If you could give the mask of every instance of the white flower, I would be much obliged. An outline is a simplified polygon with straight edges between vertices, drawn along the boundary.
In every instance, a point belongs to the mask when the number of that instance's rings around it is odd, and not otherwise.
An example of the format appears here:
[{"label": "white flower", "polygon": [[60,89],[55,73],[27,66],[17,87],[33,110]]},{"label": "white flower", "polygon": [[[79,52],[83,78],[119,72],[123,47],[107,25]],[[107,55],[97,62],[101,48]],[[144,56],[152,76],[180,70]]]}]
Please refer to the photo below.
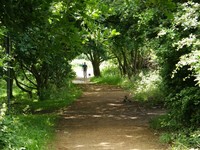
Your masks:
[{"label": "white flower", "polygon": [[166,30],[163,29],[158,33],[157,38],[161,37],[167,33]]}]

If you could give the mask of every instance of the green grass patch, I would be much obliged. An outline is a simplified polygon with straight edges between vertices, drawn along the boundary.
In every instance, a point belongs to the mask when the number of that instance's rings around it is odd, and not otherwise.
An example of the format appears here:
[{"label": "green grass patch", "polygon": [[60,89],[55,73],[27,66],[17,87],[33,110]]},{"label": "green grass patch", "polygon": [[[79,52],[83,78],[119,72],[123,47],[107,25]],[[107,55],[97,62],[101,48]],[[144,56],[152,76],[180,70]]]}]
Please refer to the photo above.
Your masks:
[{"label": "green grass patch", "polygon": [[[20,131],[19,136],[23,137],[24,140],[22,141],[26,141],[25,143],[29,149],[35,150],[36,149],[45,149],[46,145],[53,137],[55,135],[53,134],[55,129],[56,115],[50,114],[47,115],[37,115],[21,116],[20,119],[22,122],[22,123],[24,126],[23,130]],[[25,140],[28,139],[30,140]]]},{"label": "green grass patch", "polygon": [[42,101],[37,99],[37,97],[32,98],[28,98],[28,96],[26,96],[18,94],[12,102],[12,104],[13,112],[19,114],[24,113],[28,114],[26,113],[51,113],[56,111],[73,103],[75,99],[81,95],[81,91],[76,87],[73,85],[72,84],[70,88],[68,87],[62,88],[58,90],[56,89],[49,89],[46,93],[48,99]]},{"label": "green grass patch", "polygon": [[123,80],[122,77],[121,77],[118,69],[112,66],[111,66],[104,68],[102,71],[101,77],[95,77],[91,78],[91,81],[96,83],[103,84],[116,85],[120,85]]},{"label": "green grass patch", "polygon": [[123,81],[122,80],[120,76],[103,76],[101,77],[97,77],[91,78],[91,81],[97,83],[102,84],[117,85],[121,85],[119,84]]},{"label": "green grass patch", "polygon": [[54,128],[56,120],[56,115],[51,115],[47,114],[49,115],[25,115],[11,116],[13,117],[7,116],[1,124],[2,125],[2,129],[0,133],[0,148],[3,150],[21,150],[25,149],[32,150],[43,150],[51,139],[53,138]]}]

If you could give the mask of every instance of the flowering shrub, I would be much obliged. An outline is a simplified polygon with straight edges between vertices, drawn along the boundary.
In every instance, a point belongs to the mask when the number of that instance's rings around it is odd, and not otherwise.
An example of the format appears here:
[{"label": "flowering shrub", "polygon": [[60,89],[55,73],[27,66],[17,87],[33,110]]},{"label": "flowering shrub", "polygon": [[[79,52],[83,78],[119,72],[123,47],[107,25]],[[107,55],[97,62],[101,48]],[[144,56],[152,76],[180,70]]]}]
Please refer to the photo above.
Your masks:
[{"label": "flowering shrub", "polygon": [[[192,76],[194,76],[196,80],[198,85],[200,86],[200,48],[199,50],[200,44],[199,34],[200,24],[199,18],[200,8],[200,4],[189,1],[189,2],[184,3],[179,5],[177,12],[174,14],[174,18],[172,22],[172,26],[169,28],[164,28],[158,33],[158,37],[162,37],[166,35],[171,39],[171,43],[174,48],[181,53],[183,52],[183,55],[180,56],[179,61],[176,65],[176,67],[172,73],[172,78],[174,78],[175,74],[182,68],[187,65],[188,69],[192,71]],[[191,77],[190,76],[189,74],[187,78]]]},{"label": "flowering shrub", "polygon": [[176,64],[176,68],[174,71],[175,74],[181,67],[186,66],[188,65],[190,70],[193,70],[193,74],[196,78],[196,80],[198,83],[199,86],[200,84],[200,48],[199,50],[200,44],[199,33],[200,23],[199,18],[200,8],[200,4],[192,2],[188,2],[181,5],[180,8],[183,11],[178,11],[178,12],[175,16],[174,22],[175,26],[175,28],[174,29],[178,30],[177,26],[179,25],[182,26],[184,31],[189,33],[192,30],[196,30],[196,32],[191,33],[180,39],[178,42],[174,43],[174,47],[175,45],[177,48],[177,50],[181,50],[185,47],[189,48],[192,51],[188,54],[183,55],[180,57],[180,61]]},{"label": "flowering shrub", "polygon": [[150,71],[146,72],[141,72],[137,75],[132,78],[130,83],[130,80],[124,80],[122,83],[122,87],[124,87],[126,89],[130,90],[131,94],[132,95],[134,100],[143,101],[148,101],[154,103],[162,103],[163,101],[163,93],[162,93],[160,88],[161,78],[159,75],[158,71]]},{"label": "flowering shrub", "polygon": [[[157,39],[159,40],[159,46],[158,54],[160,58],[161,74],[163,79],[166,93],[166,106],[168,106],[169,112],[164,120],[161,124],[162,127],[167,127],[173,131],[177,131],[179,133],[173,133],[172,139],[174,146],[172,149],[190,149],[190,148],[195,150],[200,148],[199,134],[200,114],[199,108],[200,106],[200,94],[199,90],[200,82],[200,41],[199,37],[200,21],[200,6],[199,2],[188,1],[183,3],[177,3],[177,8],[174,12],[172,17],[166,22],[159,26],[160,31],[157,35]],[[164,136],[166,140],[169,136]]]}]

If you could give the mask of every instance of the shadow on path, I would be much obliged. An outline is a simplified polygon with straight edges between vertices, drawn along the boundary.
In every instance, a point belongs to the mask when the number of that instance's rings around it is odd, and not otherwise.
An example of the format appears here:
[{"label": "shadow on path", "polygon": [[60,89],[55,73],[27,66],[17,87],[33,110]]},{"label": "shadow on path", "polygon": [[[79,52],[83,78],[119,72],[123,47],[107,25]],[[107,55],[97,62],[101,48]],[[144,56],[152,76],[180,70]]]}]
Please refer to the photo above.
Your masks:
[{"label": "shadow on path", "polygon": [[85,84],[78,85],[84,90],[84,94],[73,104],[64,110],[60,111],[60,118],[59,123],[57,127],[55,143],[50,146],[57,150],[157,150],[163,150],[167,149],[165,145],[162,145],[159,141],[158,137],[148,128],[148,123],[151,118],[164,113],[164,110],[160,110],[151,108],[146,108],[137,103],[138,102],[123,103],[123,97],[129,93],[123,91],[120,87],[105,85]]}]

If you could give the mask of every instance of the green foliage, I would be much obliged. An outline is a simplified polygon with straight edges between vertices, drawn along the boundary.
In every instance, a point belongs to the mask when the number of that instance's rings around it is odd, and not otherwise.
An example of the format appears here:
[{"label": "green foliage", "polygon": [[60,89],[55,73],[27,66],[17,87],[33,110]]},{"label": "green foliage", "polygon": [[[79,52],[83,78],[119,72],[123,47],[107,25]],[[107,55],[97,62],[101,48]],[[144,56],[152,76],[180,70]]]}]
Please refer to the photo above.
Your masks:
[{"label": "green foliage", "polygon": [[173,145],[172,150],[180,150],[185,149],[187,150],[192,149],[196,149],[198,150],[200,147],[200,130],[196,130],[194,131],[190,130],[186,129],[188,130],[184,130],[178,133],[172,134],[172,138],[174,139],[174,147]]},{"label": "green foliage", "polygon": [[127,76],[130,78],[135,75],[141,70],[145,68],[149,68],[151,64],[149,61],[150,60],[151,50],[149,44],[149,38],[152,31],[151,26],[157,22],[157,17],[155,20],[156,10],[149,7],[146,2],[142,1],[135,0],[129,1],[123,1],[119,0],[117,1],[113,1],[107,4],[114,8],[115,14],[107,19],[108,25],[116,28],[120,35],[115,37],[110,40],[111,46],[109,47],[111,55],[116,59],[122,75]]},{"label": "green foliage", "polygon": [[15,100],[13,100],[12,106],[13,112],[18,113],[16,114],[27,113],[34,113],[32,114],[39,113],[51,113],[56,111],[71,104],[75,99],[81,95],[81,91],[76,87],[70,83],[70,86],[65,86],[59,89],[54,86],[49,86],[49,88],[45,90],[43,94],[45,97],[46,98],[42,101],[38,100],[37,97],[38,96],[35,96],[31,99],[26,95],[23,93],[19,91],[16,93],[15,91]]},{"label": "green foliage", "polygon": [[[163,75],[163,79],[167,82],[165,82],[169,88],[173,86],[179,91],[180,91],[182,87],[184,88],[188,86],[193,86],[198,82],[199,58],[199,41],[198,37],[199,31],[199,20],[198,22],[199,14],[199,7],[200,7],[199,3],[190,2],[186,2],[182,4],[178,4],[177,10],[173,14],[173,19],[167,20],[172,22],[164,22],[161,27],[161,31],[158,33],[158,37],[162,37],[160,41],[161,46],[159,46],[158,51],[158,55],[160,59],[160,64],[162,65]],[[170,93],[173,91],[169,92]]]},{"label": "green foliage", "polygon": [[151,120],[150,123],[151,128],[158,130],[160,135],[160,141],[162,142],[171,144],[171,149],[174,150],[180,150],[199,149],[200,147],[200,129],[198,128],[194,129],[194,127],[189,128],[185,128],[178,122],[177,122],[168,115],[170,114],[165,114],[167,115],[160,116]]},{"label": "green foliage", "polygon": [[167,127],[166,129],[165,121],[167,117],[168,119],[168,116],[166,115],[160,115],[162,116],[155,117],[151,119],[149,123],[150,123],[150,127],[156,130],[164,131],[168,129]]},{"label": "green foliage", "polygon": [[[197,128],[200,123],[199,99],[200,95],[199,90],[200,77],[199,26],[199,11],[200,5],[198,0],[190,1],[186,2],[177,0],[172,1],[170,0],[149,0],[145,1],[135,0],[119,0],[115,1],[111,0],[65,1],[48,0],[44,1],[36,0],[37,1],[24,0],[12,1],[2,0],[0,8],[0,39],[1,43],[0,50],[0,75],[2,78],[3,70],[10,67],[14,70],[13,76],[22,90],[33,93],[33,98],[24,98],[24,94],[17,95],[15,101],[11,106],[18,108],[17,113],[38,113],[51,112],[69,103],[77,94],[65,87],[69,82],[73,76],[69,62],[78,55],[85,52],[93,62],[95,75],[100,75],[99,67],[102,61],[111,58],[119,64],[120,72],[115,68],[108,68],[103,71],[102,77],[93,79],[100,83],[120,84],[129,89],[130,89],[135,99],[145,101],[154,101],[163,102],[163,97],[162,87],[166,98],[166,104],[170,113],[154,122],[155,126],[167,129],[172,128],[176,130],[183,127],[188,127],[192,130],[173,134],[166,133],[162,138],[163,141],[173,141],[177,145],[179,149],[186,149],[195,145],[194,148],[199,148],[199,133]],[[26,122],[22,122],[15,118],[11,117],[5,117],[2,113],[3,119],[1,129],[2,144],[8,144],[12,143],[19,148],[27,145],[19,140],[13,141],[11,134],[18,135],[18,131]],[[159,66],[161,78],[157,74],[157,72],[143,73],[139,74],[141,70],[151,68],[155,61],[151,62],[152,58],[152,51],[155,51],[159,61]],[[4,53],[5,48],[3,47],[4,35],[8,33],[11,37],[12,43],[12,58],[7,58]],[[1,99],[5,96],[6,90],[0,89]],[[36,90],[39,97],[47,101],[38,101],[35,96]],[[6,59],[11,60],[11,66],[6,66]],[[121,75],[128,76],[129,79],[122,79]],[[10,145],[10,149],[14,149],[14,145]],[[0,82],[1,87],[6,82]],[[31,116],[28,120],[34,120]],[[38,149],[37,146],[32,149]],[[16,125],[14,128],[12,124]]]},{"label": "green foliage", "polygon": [[46,15],[48,12],[46,11],[49,7],[52,1],[53,0],[47,0],[42,2],[39,0],[31,1],[27,0],[23,0],[13,1],[2,0],[1,2],[0,11],[1,19],[0,25],[5,26],[8,31],[21,32],[26,30],[26,28],[36,24],[37,23],[42,21],[46,16]]},{"label": "green foliage", "polygon": [[58,89],[49,89],[49,91],[45,91],[47,96],[50,98],[45,101],[39,101],[31,103],[34,105],[29,105],[32,106],[32,108],[29,108],[35,111],[50,112],[60,109],[67,106],[72,103],[75,99],[81,95],[81,91],[71,85],[71,87],[65,87]]},{"label": "green foliage", "polygon": [[157,55],[159,60],[159,64],[161,68],[161,74],[164,91],[166,99],[166,105],[168,109],[168,113],[162,121],[160,121],[160,127],[167,129],[174,132],[171,136],[172,141],[175,145],[172,149],[182,149],[199,148],[198,137],[191,140],[191,135],[195,132],[199,130],[198,128],[200,123],[199,118],[200,118],[199,105],[199,87],[197,86],[198,82],[199,71],[199,41],[198,37],[199,33],[199,2],[195,3],[191,1],[177,4],[177,7],[170,14],[174,17],[166,18],[162,18],[162,22],[157,29],[159,30],[157,37],[153,41]]},{"label": "green foliage", "polygon": [[5,79],[4,81],[1,77],[0,80],[0,104],[1,102],[6,96],[6,84]]},{"label": "green foliage", "polygon": [[192,87],[194,88],[189,87],[182,90],[180,91],[182,92],[175,94],[177,95],[170,95],[167,100],[167,105],[170,109],[171,119],[175,120],[178,122],[180,122],[183,126],[187,126],[198,127],[198,126],[200,123],[200,112],[199,108],[200,106],[200,102],[199,98],[200,96],[200,92],[198,87]]},{"label": "green foliage", "polygon": [[184,129],[178,132],[170,133],[163,133],[160,138],[161,141],[165,143],[173,143],[172,147],[170,148],[173,150],[189,150],[193,149],[198,150],[200,147],[200,130],[197,130],[193,131],[189,129]]},{"label": "green foliage", "polygon": [[158,71],[150,71],[144,72],[146,71],[142,72],[135,76],[130,80],[129,79],[125,80],[122,84],[123,87],[127,89],[132,93],[134,101],[135,100],[144,101],[148,101],[152,103],[163,103],[163,93],[161,90],[161,79],[159,75]]},{"label": "green foliage", "polygon": [[2,122],[1,121],[0,142],[0,148],[3,150],[11,150],[28,149],[33,150],[37,149],[40,150],[44,149],[47,142],[52,138],[53,128],[54,130],[55,116],[53,115],[36,115],[32,116],[22,116],[18,117],[10,116],[5,116]]},{"label": "green foliage", "polygon": [[[199,24],[198,19],[199,9],[200,5],[198,3],[190,2],[185,2],[187,3],[179,4],[177,10],[174,14],[174,19],[171,20],[171,25],[169,29],[169,24],[167,28],[163,28],[158,34],[158,37],[163,37],[163,39],[165,39],[166,44],[162,43],[162,47],[160,47],[159,54],[160,55],[162,59],[162,63],[164,63],[164,59],[165,61],[164,68],[162,69],[166,70],[168,64],[171,67],[170,72],[163,72],[166,74],[164,75],[169,74],[169,78],[170,76],[173,78],[181,77],[183,81],[187,81],[190,77],[192,81],[196,78],[197,83],[198,81],[198,72],[199,52],[198,47],[199,49],[199,41],[198,37],[199,31]],[[167,58],[171,60],[172,57],[174,60],[170,62],[167,61]],[[187,72],[183,73],[182,70],[187,70]],[[172,51],[171,52],[167,49],[172,49]]]},{"label": "green foliage", "polygon": [[168,143],[172,142],[172,135],[169,133],[162,133],[160,137],[160,141],[164,143]]},{"label": "green foliage", "polygon": [[[68,62],[77,56],[80,52],[74,49],[80,49],[81,39],[80,24],[76,23],[76,19],[78,12],[84,4],[80,3],[63,1],[64,2],[58,2],[53,0],[49,0],[44,2],[34,1],[26,1],[11,2],[3,0],[0,11],[1,16],[0,23],[0,33],[4,34],[3,33],[3,26],[9,34],[11,38],[12,42],[12,53],[11,51],[12,59],[12,66],[13,72],[12,76],[17,82],[17,84],[22,90],[27,92],[31,95],[32,90],[37,90],[38,95],[42,100],[43,98],[42,92],[47,88],[48,84],[54,84],[60,88],[64,82],[65,78],[71,75],[71,68]],[[1,36],[2,46],[3,44],[4,38]],[[24,11],[18,11],[19,8]],[[0,48],[0,49],[2,53],[1,46]]]},{"label": "green foliage", "polygon": [[120,34],[116,29],[111,26],[107,27],[107,18],[109,18],[114,12],[112,11],[113,9],[109,7],[105,1],[99,0],[93,0],[92,2],[86,3],[86,8],[84,12],[85,16],[80,17],[79,20],[81,21],[81,25],[83,32],[83,40],[82,45],[83,43],[83,49],[82,47],[83,52],[91,62],[93,67],[93,73],[95,77],[97,77],[101,76],[100,66],[102,62],[107,60],[111,57],[109,53],[109,45],[110,47],[109,39],[120,35]]},{"label": "green foliage", "polygon": [[49,99],[44,101],[38,101],[36,96],[32,99],[28,98],[28,96],[23,93],[15,88],[14,93],[15,99],[12,99],[11,110],[9,111],[10,115],[6,115],[6,111],[7,109],[5,103],[2,108],[0,112],[0,149],[10,150],[27,149],[33,150],[38,149],[40,150],[45,149],[47,142],[53,138],[54,127],[57,117],[54,113],[60,109],[72,103],[81,93],[74,85],[70,84],[64,88],[63,87],[59,89],[55,88],[49,89],[48,94],[47,93]]},{"label": "green foliage", "polygon": [[[63,29],[57,28],[55,30],[54,26],[57,26],[60,22],[55,21],[50,24],[46,23],[39,26],[28,29],[25,33],[18,34],[14,39],[15,43],[15,48],[16,48],[14,52],[15,58],[14,66],[15,78],[18,81],[17,84],[22,90],[31,92],[31,90],[36,89],[40,98],[43,99],[42,91],[46,89],[49,83],[54,84],[59,87],[63,85],[60,84],[64,83],[65,78],[71,74],[71,67],[68,61],[72,60],[77,54],[71,50],[78,45],[77,43],[75,47],[72,43],[64,42],[69,40],[69,38],[74,40],[70,42],[77,42],[78,38],[72,37],[67,36],[67,34],[72,34],[68,32],[61,32],[59,31]],[[75,33],[75,28],[71,25],[69,30],[74,30]],[[44,27],[49,30],[43,30]],[[72,53],[68,54],[72,51]]]},{"label": "green foliage", "polygon": [[[178,12],[175,15],[174,23],[175,25],[174,29],[179,30],[180,30],[180,27],[179,28],[176,26],[181,26],[182,29],[184,30],[182,34],[184,35],[178,41],[174,43],[173,43],[177,50],[180,51],[184,51],[185,47],[186,48],[190,49],[190,52],[187,54],[183,55],[180,57],[180,61],[176,64],[176,68],[173,73],[175,73],[179,71],[183,66],[189,66],[188,69],[193,71],[193,74],[191,75],[195,76],[197,82],[200,83],[200,75],[199,77],[200,71],[199,63],[200,53],[199,49],[200,45],[200,41],[198,37],[199,36],[199,32],[200,26],[199,27],[200,22],[199,19],[200,7],[200,3],[188,2],[179,6]],[[190,75],[187,76],[190,77]]]},{"label": "green foliage", "polygon": [[[27,116],[20,116],[19,120],[21,121],[24,128],[22,131],[21,129],[19,133],[17,133],[19,138],[20,137],[22,138],[21,140],[25,143],[24,146],[28,148],[26,149],[33,149],[31,150],[38,149],[45,149],[47,142],[49,142],[50,138],[51,140],[53,135],[52,133],[54,132],[54,127],[56,119],[56,116],[54,115],[32,115]],[[29,139],[30,140],[25,140],[25,139]]]},{"label": "green foliage", "polygon": [[175,95],[171,94],[167,99],[167,104],[169,112],[165,115],[154,119],[150,122],[152,127],[155,129],[165,131],[165,132],[161,137],[162,141],[165,142],[173,143],[172,149],[177,150],[187,149],[194,148],[200,148],[199,133],[200,116],[199,105],[200,103],[199,98],[200,96],[199,87],[189,87],[180,91],[180,93],[176,93]]}]

